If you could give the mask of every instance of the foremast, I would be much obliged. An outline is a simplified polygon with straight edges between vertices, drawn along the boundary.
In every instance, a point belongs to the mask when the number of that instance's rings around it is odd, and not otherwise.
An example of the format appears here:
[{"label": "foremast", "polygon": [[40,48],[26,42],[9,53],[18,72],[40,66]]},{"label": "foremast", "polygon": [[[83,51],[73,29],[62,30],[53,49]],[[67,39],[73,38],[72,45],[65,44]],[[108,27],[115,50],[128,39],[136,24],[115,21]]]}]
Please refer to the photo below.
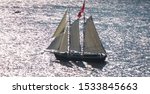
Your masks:
[{"label": "foremast", "polygon": [[70,6],[69,8],[68,15],[69,20],[68,23],[69,21],[68,26],[68,52],[70,55],[70,43],[71,45],[70,36],[71,38],[70,34],[71,22],[70,10]]}]

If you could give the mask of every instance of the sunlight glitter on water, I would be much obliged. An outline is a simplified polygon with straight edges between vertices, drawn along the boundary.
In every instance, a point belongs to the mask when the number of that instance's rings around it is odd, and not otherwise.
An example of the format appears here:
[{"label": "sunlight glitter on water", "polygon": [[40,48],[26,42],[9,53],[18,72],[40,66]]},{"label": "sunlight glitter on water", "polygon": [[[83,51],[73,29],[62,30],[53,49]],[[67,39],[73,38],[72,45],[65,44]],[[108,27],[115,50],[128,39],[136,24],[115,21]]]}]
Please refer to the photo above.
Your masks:
[{"label": "sunlight glitter on water", "polygon": [[[89,0],[86,5],[86,17],[92,15],[98,32],[101,39],[108,54],[107,63],[101,64],[90,64],[83,62],[76,62],[78,63],[70,62],[60,62],[56,60],[53,54],[47,53],[42,53],[48,46],[52,40],[51,37],[57,26],[64,12],[68,7],[71,2],[71,7],[73,10],[71,11],[72,17],[72,21],[76,19],[76,15],[80,9],[83,0],[73,0],[68,4],[66,0],[1,0],[0,3],[0,60],[0,75],[3,76],[91,76],[150,76],[150,70],[149,68],[150,64],[149,59],[150,61],[150,32],[149,34],[150,26],[150,18],[149,20],[150,12],[149,14],[150,6],[150,0],[145,0],[141,2],[136,2],[136,0],[128,1],[124,0],[119,2],[118,0],[103,1],[95,0]],[[18,13],[15,11],[19,11]]]}]

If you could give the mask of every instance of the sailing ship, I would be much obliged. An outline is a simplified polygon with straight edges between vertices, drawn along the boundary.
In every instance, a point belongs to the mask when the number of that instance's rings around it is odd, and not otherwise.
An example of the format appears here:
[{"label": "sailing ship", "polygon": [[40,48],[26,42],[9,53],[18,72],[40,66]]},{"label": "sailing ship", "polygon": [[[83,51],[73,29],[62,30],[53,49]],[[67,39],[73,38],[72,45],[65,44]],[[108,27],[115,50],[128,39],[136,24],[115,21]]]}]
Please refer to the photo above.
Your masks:
[{"label": "sailing ship", "polygon": [[85,1],[81,9],[81,10],[78,15],[79,18],[77,19],[72,23],[71,24],[70,18],[68,14],[68,11],[66,11],[64,15],[57,28],[52,37],[54,37],[54,39],[48,47],[47,49],[54,54],[57,60],[77,61],[94,62],[96,62],[105,61],[105,60],[107,56],[106,52],[99,37],[94,24],[92,16],[90,16],[85,22],[85,13],[84,16],[83,34],[83,40],[84,41],[80,42],[80,34],[81,36],[79,26],[79,22],[81,15],[81,14],[84,10],[85,5]]}]

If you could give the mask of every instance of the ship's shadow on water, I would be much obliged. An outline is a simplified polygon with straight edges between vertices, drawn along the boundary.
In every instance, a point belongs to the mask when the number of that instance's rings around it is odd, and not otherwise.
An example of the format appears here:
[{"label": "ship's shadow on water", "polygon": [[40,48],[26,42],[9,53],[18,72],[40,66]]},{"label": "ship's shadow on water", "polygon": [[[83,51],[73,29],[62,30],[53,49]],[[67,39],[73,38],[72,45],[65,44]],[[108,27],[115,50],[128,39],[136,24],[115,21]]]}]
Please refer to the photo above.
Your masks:
[{"label": "ship's shadow on water", "polygon": [[105,66],[105,65],[109,63],[110,62],[105,61],[101,62],[89,62],[75,61],[64,61],[58,60],[53,62],[58,63],[62,65],[63,66],[69,67],[73,68],[73,66],[77,66],[83,68],[87,68],[87,66],[91,66],[92,68],[96,68],[102,70]]}]

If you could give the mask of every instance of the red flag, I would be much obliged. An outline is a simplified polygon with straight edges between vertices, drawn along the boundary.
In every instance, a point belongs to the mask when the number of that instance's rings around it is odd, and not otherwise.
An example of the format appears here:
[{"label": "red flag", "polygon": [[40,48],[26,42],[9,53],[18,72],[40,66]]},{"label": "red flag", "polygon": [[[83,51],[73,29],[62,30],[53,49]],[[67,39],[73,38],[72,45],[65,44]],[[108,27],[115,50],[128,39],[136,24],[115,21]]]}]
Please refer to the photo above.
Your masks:
[{"label": "red flag", "polygon": [[84,12],[85,6],[85,0],[84,1],[83,6],[82,6],[80,11],[77,16],[78,16],[79,19],[81,17],[83,12]]}]

